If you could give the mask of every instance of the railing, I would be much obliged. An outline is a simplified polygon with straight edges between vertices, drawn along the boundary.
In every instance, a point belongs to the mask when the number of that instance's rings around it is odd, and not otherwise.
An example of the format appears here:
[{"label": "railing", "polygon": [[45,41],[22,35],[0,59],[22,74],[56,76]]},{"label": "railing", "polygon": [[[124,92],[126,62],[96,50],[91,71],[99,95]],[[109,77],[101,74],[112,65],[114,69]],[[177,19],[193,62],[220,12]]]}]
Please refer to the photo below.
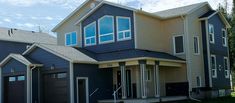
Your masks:
[{"label": "railing", "polygon": [[117,88],[113,93],[114,99],[114,103],[118,103],[116,102],[117,98],[116,100],[116,93],[122,88],[122,84],[119,88],[118,86],[118,90]]},{"label": "railing", "polygon": [[88,96],[90,97],[94,94],[100,89],[98,88],[97,88]]}]

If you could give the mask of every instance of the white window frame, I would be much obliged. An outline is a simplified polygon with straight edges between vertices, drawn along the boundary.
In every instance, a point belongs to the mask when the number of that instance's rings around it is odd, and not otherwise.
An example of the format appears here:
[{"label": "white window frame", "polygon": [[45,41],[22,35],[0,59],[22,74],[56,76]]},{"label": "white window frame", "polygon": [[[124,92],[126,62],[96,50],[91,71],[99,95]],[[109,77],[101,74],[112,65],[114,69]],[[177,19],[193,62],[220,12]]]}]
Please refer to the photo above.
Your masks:
[{"label": "white window frame", "polygon": [[[114,16],[106,15],[98,19],[98,31],[99,35],[98,33],[99,37],[99,44],[102,44],[111,43],[115,41],[114,31],[115,31],[114,27],[115,29],[114,25],[115,27],[114,20]],[[113,24],[112,23],[113,27],[113,32],[112,33],[102,34],[101,36],[100,29],[100,20],[104,18],[105,17],[111,17],[112,18]],[[101,42],[100,37],[104,36],[108,36],[106,35],[112,35],[113,36],[113,40],[112,40]]]},{"label": "white window frame", "polygon": [[[227,32],[226,29],[222,28],[222,43],[224,47],[227,47],[228,41],[226,40],[228,40],[227,36]],[[223,36],[223,32],[225,32],[225,37]],[[223,41],[224,39],[225,43],[224,45]]]},{"label": "white window frame", "polygon": [[[78,36],[76,31],[72,31],[74,32],[65,33],[65,45],[68,46],[76,46],[78,42]],[[74,44],[72,44],[72,33],[76,32],[74,33],[76,33],[76,43]],[[70,43],[71,44],[67,45],[67,38],[66,37],[67,35],[71,35],[70,38]]]},{"label": "white window frame", "polygon": [[[199,40],[200,42],[199,37],[200,36],[195,36],[193,37],[193,41],[194,53],[196,55],[200,55],[200,45]],[[196,54],[195,50],[195,41],[194,41],[196,37],[197,41],[197,48],[198,50]]]},{"label": "white window frame", "polygon": [[[227,66],[227,70],[225,70],[225,66],[226,66],[224,62],[224,65],[225,78],[229,78],[230,77],[229,73],[230,74],[229,61],[228,57],[224,57],[224,60],[222,61],[225,61],[226,58]],[[227,72],[228,75],[226,75]]]},{"label": "white window frame", "polygon": [[[116,32],[117,37],[117,41],[121,41],[130,40],[132,37],[132,33],[131,28],[132,30],[131,23],[131,18],[129,17],[120,16],[116,16],[116,26],[117,34]],[[117,31],[119,30],[118,25],[119,25],[118,20],[120,18],[128,19],[129,21],[129,28],[130,26],[129,30]],[[124,37],[123,35],[124,38],[122,39],[119,38],[119,33],[120,33],[123,32]],[[128,32],[130,32],[130,37],[125,37],[125,33]]]},{"label": "white window frame", "polygon": [[197,82],[197,87],[202,87],[202,80],[201,76],[197,76],[196,79],[196,83],[197,81],[198,83],[197,78],[199,78],[199,86]]},{"label": "white window frame", "polygon": [[[209,24],[209,39],[210,43],[214,43],[213,44],[215,43],[215,39],[214,32],[215,34],[214,25],[213,24]],[[210,33],[210,28],[213,28],[213,33]],[[212,37],[212,42],[210,39],[210,34]]]},{"label": "white window frame", "polygon": [[[97,28],[96,25],[96,21],[93,22],[89,24],[84,27],[84,34],[83,32],[84,40],[84,44],[85,48],[87,46],[92,46],[97,44],[96,40],[97,36],[96,38],[97,33],[97,29],[96,31]],[[95,36],[90,37],[86,37],[85,31],[87,27],[91,26],[91,25],[95,24]],[[91,38],[95,38],[95,43],[91,44],[93,43],[87,44],[86,43],[87,39],[93,39]]]},{"label": "white window frame", "polygon": [[[185,49],[184,40],[184,35],[174,35],[173,38],[173,45],[174,55],[180,55],[185,53]],[[175,38],[178,37],[179,37],[182,36],[183,44],[183,52],[177,53],[176,54],[176,49]]]},{"label": "white window frame", "polygon": [[[217,64],[216,55],[211,54],[210,59],[211,63],[211,67],[210,67],[212,74],[212,78],[217,78]],[[215,61],[215,67],[216,68],[212,69],[212,59],[211,58],[213,57]],[[215,75],[213,75],[213,70],[215,70]]]}]

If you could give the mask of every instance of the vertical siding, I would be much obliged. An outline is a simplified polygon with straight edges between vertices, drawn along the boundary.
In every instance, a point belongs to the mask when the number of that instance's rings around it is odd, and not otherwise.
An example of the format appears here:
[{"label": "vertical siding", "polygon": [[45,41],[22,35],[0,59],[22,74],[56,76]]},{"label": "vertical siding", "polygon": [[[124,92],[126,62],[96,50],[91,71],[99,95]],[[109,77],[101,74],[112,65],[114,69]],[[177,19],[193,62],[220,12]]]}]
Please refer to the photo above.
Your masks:
[{"label": "vertical siding", "polygon": [[[211,44],[210,42],[210,53],[216,55],[217,67],[217,78],[213,78],[212,80],[213,88],[230,88],[230,79],[225,78],[224,66],[223,57],[228,57],[228,48],[223,46],[222,43],[222,28],[225,28],[225,26],[222,21],[218,14],[215,15],[208,20],[209,25],[210,24],[213,24],[214,26],[215,34],[214,32],[215,38],[215,44]],[[220,65],[223,68],[219,68]]]},{"label": "vertical siding", "polygon": [[55,55],[40,48],[37,48],[34,50],[29,54],[28,55],[29,58],[39,63],[43,64],[43,69],[48,70],[50,70],[50,67],[54,65],[55,68],[58,69],[68,69],[69,67],[69,62]]},{"label": "vertical siding", "polygon": [[[90,46],[84,47],[84,36],[82,37],[83,39],[83,47],[91,51],[99,53],[106,52],[121,50],[126,49],[133,49],[135,47],[134,44],[134,36],[133,15],[133,11],[128,10],[117,7],[112,6],[110,5],[104,4],[99,8],[95,11],[95,12],[85,19],[82,23],[82,31],[84,31],[83,28],[87,25],[95,21],[96,21],[96,38],[96,45],[92,46]],[[99,44],[98,35],[98,19],[104,16],[105,15],[110,15],[114,16],[114,24],[115,28],[114,33],[115,42],[111,43],[103,44]],[[132,38],[131,40],[121,41],[117,41],[117,37],[116,22],[116,16],[120,16],[129,17],[131,18],[131,30]]]},{"label": "vertical siding", "polygon": [[89,88],[89,94],[91,94],[96,88],[100,88],[99,89],[93,96],[89,97],[89,103],[97,103],[97,100],[110,99],[112,99],[112,95],[113,91],[112,86],[113,86],[112,69],[100,69],[99,70],[98,65],[84,64],[74,64],[74,77],[75,97],[75,103],[77,103],[77,91],[76,78],[79,77],[88,77],[89,84],[88,82]]},{"label": "vertical siding", "polygon": [[26,46],[28,45],[32,45],[31,44],[25,43],[14,42],[6,41],[0,41],[0,61],[1,61],[11,53],[17,53],[21,54],[22,53],[26,50]]}]

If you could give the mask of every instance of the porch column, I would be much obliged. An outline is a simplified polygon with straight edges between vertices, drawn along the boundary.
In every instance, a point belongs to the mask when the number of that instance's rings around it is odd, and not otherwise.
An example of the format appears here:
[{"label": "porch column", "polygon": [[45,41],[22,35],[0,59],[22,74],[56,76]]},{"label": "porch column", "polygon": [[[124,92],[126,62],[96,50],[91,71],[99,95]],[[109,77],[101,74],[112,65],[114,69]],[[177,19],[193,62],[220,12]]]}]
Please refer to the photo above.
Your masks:
[{"label": "porch column", "polygon": [[121,87],[122,93],[122,99],[126,99],[126,71],[125,62],[120,62],[119,64],[121,72],[121,83],[122,89]]},{"label": "porch column", "polygon": [[31,70],[30,66],[27,66],[26,78],[27,82],[26,84],[27,90],[26,88],[27,92],[27,102],[25,103],[31,103]]},{"label": "porch column", "polygon": [[72,62],[70,62],[69,65],[69,84],[70,88],[69,86],[70,90],[70,96],[69,94],[70,98],[70,103],[74,103],[74,73],[73,75],[74,71],[74,67]]},{"label": "porch column", "polygon": [[147,95],[146,90],[147,92],[146,83],[146,60],[140,60],[139,62],[140,68],[140,72],[141,80],[140,78],[141,90],[141,97],[143,98],[147,98]]},{"label": "porch column", "polygon": [[160,97],[160,82],[159,69],[159,61],[157,61],[155,62],[154,71],[154,77],[155,91],[155,97]]}]

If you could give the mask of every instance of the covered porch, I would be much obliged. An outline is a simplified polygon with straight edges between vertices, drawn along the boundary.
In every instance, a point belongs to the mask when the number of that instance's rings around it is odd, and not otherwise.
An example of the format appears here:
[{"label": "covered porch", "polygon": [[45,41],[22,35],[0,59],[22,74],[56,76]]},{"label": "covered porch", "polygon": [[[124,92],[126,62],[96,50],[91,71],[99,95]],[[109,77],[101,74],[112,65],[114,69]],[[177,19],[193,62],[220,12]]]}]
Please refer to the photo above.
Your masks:
[{"label": "covered porch", "polygon": [[[176,60],[160,59],[154,58],[145,57],[141,58],[135,58],[123,60],[104,62],[99,63],[99,68],[104,69],[112,69],[113,71],[113,89],[114,93],[113,94],[118,102],[119,101],[124,101],[124,103],[130,103],[127,101],[141,101],[137,103],[139,103],[145,101],[150,101],[155,102],[175,100],[179,100],[186,99],[188,91],[187,74],[186,68],[185,61],[181,60]],[[109,99],[111,100],[101,100],[98,102],[102,103],[105,103],[114,101],[114,99]]]}]

